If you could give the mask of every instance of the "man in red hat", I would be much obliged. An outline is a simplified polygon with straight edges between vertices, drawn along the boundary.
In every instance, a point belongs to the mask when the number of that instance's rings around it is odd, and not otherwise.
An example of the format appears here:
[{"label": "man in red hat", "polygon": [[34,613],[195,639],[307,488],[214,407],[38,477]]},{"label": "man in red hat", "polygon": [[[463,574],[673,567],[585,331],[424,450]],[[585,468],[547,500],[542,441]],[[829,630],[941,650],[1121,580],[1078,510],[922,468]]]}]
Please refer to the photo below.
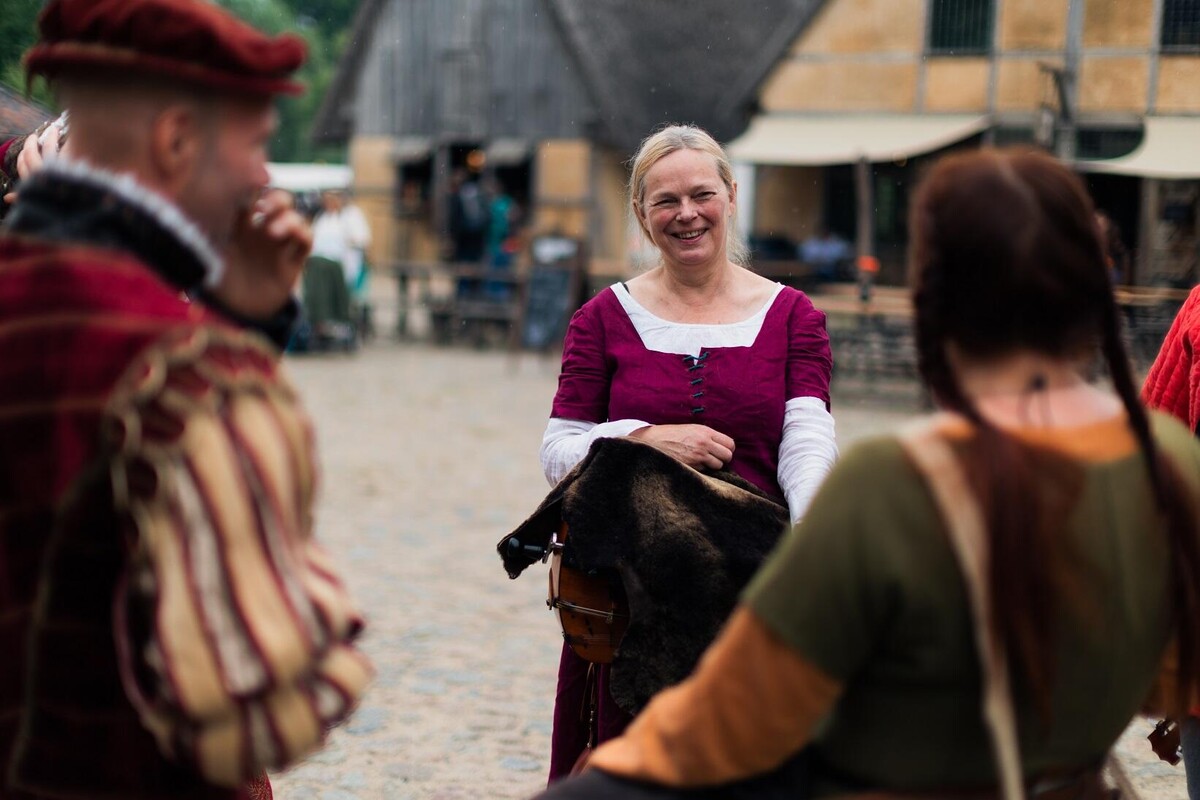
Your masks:
[{"label": "man in red hat", "polygon": [[305,56],[297,38],[267,38],[204,0],[53,0],[39,17],[40,40],[25,57],[29,73],[47,77],[70,115],[69,152],[24,179],[0,237],[0,719],[0,799],[88,798],[230,800],[271,795],[263,770],[288,765],[320,745],[328,729],[349,713],[369,678],[370,667],[353,646],[362,619],[312,536],[315,465],[310,424],[278,365],[292,289],[310,245],[309,230],[283,193],[266,194],[265,147],[274,126],[273,95],[299,89],[290,77]]}]

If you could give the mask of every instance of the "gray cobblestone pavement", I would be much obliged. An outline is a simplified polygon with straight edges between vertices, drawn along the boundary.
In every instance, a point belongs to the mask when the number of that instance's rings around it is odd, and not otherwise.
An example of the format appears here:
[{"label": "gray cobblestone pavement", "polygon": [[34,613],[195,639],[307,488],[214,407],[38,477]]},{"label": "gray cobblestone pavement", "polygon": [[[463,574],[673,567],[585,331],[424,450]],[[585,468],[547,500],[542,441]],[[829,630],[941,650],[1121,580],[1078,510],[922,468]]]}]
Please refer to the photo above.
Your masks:
[{"label": "gray cobblestone pavement", "polygon": [[[287,366],[317,424],[324,484],[318,514],[319,535],[341,566],[370,623],[363,645],[378,669],[377,679],[351,722],[334,732],[326,749],[273,781],[279,800],[457,800],[461,798],[526,798],[545,784],[556,664],[561,640],[554,618],[545,608],[546,579],[535,569],[513,582],[503,572],[493,546],[534,508],[548,490],[536,456],[557,378],[556,359],[389,343],[375,344],[352,356],[291,357]],[[840,444],[896,426],[916,409],[911,393],[897,397],[898,411],[860,397],[836,403]],[[1153,788],[1153,800],[1183,797],[1182,771],[1158,764],[1131,732],[1126,774]]]},{"label": "gray cobblestone pavement", "polygon": [[1154,755],[1146,738],[1153,731],[1156,720],[1146,718],[1138,718],[1130,725],[1115,746],[1109,772],[1113,784],[1122,788],[1126,796],[1144,800],[1188,800],[1183,765],[1173,766],[1160,760]]}]

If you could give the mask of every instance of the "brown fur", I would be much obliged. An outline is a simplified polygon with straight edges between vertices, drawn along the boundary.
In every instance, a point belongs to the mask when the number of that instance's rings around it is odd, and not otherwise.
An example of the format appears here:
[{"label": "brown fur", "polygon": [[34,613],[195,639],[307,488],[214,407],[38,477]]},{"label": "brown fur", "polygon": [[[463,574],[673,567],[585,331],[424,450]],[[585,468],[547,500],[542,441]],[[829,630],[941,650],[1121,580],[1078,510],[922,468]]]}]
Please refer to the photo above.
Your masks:
[{"label": "brown fur", "polygon": [[593,445],[587,457],[555,487],[529,519],[499,543],[498,550],[511,579],[541,557],[530,552],[509,551],[511,539],[525,546],[544,546],[563,519],[571,529],[563,559],[582,570],[616,569],[629,599],[632,620],[613,663],[611,696],[623,709],[635,714],[657,691],[686,678],[733,608],[740,593],[788,524],[787,510],[747,482],[730,473],[705,475],[684,465],[651,446],[629,439],[601,439]]}]

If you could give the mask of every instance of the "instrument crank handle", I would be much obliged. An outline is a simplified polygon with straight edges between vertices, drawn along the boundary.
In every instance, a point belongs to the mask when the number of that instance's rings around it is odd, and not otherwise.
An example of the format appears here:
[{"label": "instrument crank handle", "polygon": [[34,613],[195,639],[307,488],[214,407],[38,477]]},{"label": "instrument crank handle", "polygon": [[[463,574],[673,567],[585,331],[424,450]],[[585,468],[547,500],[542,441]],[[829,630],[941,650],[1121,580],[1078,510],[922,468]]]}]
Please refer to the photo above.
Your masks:
[{"label": "instrument crank handle", "polygon": [[559,540],[556,532],[551,538],[547,545],[543,547],[535,545],[525,545],[515,538],[509,538],[507,548],[510,557],[523,557],[541,561],[545,564],[551,555],[563,549],[563,545]]}]

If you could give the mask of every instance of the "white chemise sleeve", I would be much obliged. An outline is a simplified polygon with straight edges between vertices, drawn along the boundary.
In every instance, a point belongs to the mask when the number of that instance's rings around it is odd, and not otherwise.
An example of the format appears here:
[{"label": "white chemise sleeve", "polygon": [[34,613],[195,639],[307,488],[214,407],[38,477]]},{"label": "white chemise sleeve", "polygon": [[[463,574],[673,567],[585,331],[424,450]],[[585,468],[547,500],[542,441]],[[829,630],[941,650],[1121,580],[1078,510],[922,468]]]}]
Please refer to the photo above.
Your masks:
[{"label": "white chemise sleeve", "polygon": [[577,420],[551,418],[545,432],[539,454],[545,476],[551,486],[555,485],[586,456],[591,445],[596,439],[626,436],[635,431],[650,425],[646,422],[628,419],[612,421],[599,424]]},{"label": "white chemise sleeve", "polygon": [[777,477],[788,504],[791,520],[796,523],[803,517],[816,492],[838,456],[834,420],[823,400],[815,397],[796,397],[786,402],[782,439],[779,452]]}]

